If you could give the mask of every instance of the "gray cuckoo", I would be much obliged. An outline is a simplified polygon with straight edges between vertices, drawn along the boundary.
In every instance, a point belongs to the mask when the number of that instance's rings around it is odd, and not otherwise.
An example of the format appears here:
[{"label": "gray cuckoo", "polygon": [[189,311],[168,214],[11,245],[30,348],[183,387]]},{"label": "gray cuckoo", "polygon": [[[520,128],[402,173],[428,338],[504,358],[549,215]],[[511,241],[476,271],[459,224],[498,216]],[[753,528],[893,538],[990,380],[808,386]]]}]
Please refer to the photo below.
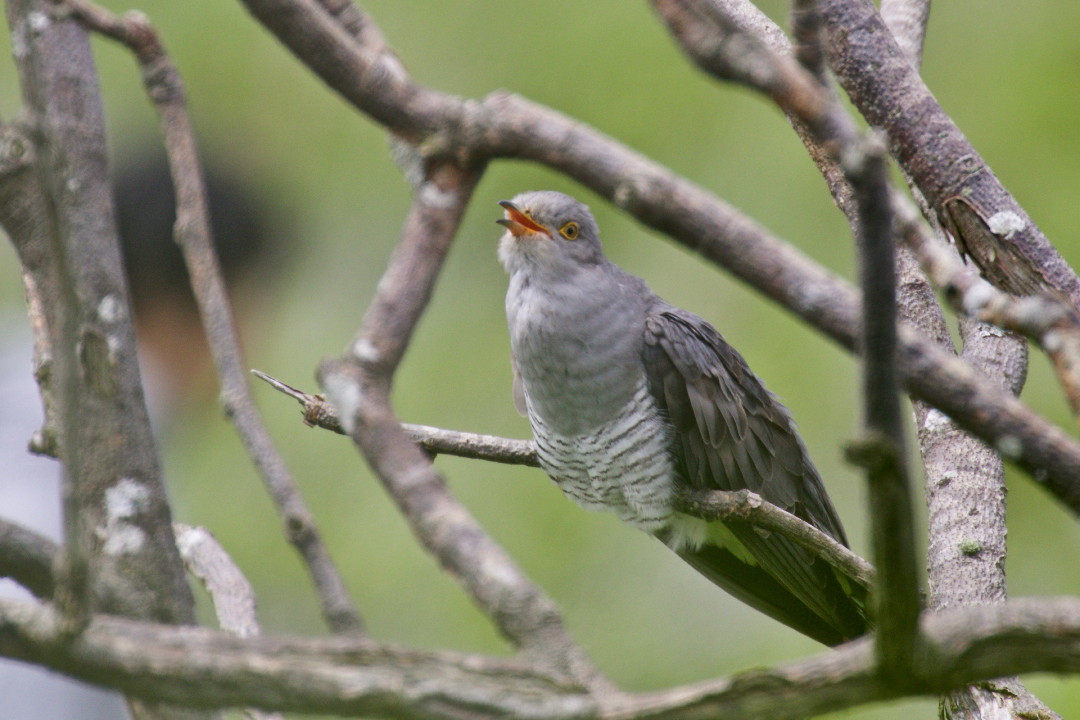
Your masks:
[{"label": "gray cuckoo", "polygon": [[596,222],[586,206],[561,192],[527,192],[501,204],[506,212],[498,254],[509,275],[506,309],[514,361],[514,397],[519,410],[530,419],[541,466],[568,496],[585,509],[612,511],[622,520],[658,538],[702,574],[745,603],[825,644],[834,645],[867,632],[866,597],[861,587],[785,537],[742,523],[709,522],[678,512],[675,501],[680,491],[696,489],[750,490],[846,544],[841,523],[787,411],[710,324],[690,312],[673,307],[651,292],[644,281],[611,263],[603,254]]}]

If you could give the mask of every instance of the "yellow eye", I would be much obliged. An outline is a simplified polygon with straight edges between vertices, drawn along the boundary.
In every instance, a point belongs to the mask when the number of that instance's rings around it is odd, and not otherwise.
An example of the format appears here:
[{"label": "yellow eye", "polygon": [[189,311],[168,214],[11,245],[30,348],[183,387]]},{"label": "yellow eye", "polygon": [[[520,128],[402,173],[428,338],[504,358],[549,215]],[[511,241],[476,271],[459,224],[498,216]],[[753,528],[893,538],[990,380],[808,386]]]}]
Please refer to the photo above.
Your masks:
[{"label": "yellow eye", "polygon": [[578,237],[580,229],[578,223],[571,221],[563,225],[559,231],[562,236],[568,240],[574,240]]}]

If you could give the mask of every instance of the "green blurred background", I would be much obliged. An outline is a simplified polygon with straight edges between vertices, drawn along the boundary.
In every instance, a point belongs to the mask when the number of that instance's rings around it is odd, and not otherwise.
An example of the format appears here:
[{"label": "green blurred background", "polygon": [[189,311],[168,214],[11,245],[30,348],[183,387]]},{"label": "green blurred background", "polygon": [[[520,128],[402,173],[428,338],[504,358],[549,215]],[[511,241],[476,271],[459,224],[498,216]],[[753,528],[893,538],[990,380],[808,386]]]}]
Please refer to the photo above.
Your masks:
[{"label": "green blurred background", "polygon": [[[841,275],[852,276],[852,241],[811,163],[780,113],[748,91],[716,84],[689,66],[645,3],[598,0],[537,3],[368,0],[364,4],[419,83],[473,98],[504,87],[577,117],[714,191]],[[312,391],[319,358],[340,352],[355,330],[397,236],[409,202],[409,188],[390,160],[384,132],[329,91],[231,0],[109,0],[110,10],[142,9],[154,20],[183,75],[204,155],[240,174],[267,199],[267,213],[293,250],[277,279],[246,298],[258,309],[244,322],[248,364]],[[474,198],[433,301],[397,378],[395,403],[403,420],[525,438],[528,424],[513,411],[503,305],[505,278],[495,256],[497,201],[526,189],[555,188],[573,193],[593,205],[612,259],[647,279],[659,294],[712,320],[793,410],[859,553],[868,553],[863,491],[859,476],[842,462],[840,447],[856,430],[857,367],[847,354],[732,279],[640,226],[574,183],[538,166],[500,161],[492,165]],[[658,688],[799,658],[821,647],[725,596],[650,538],[571,505],[539,471],[441,458],[436,463],[461,501],[563,607],[570,629],[604,670],[627,689]],[[923,69],[931,88],[997,173],[1074,266],[1080,266],[1080,246],[1072,238],[1080,179],[1080,4],[1064,0],[941,2],[934,7]],[[347,439],[303,427],[293,401],[258,386],[265,415],[376,638],[419,646],[503,653],[507,648],[451,580],[424,554]],[[177,519],[210,528],[256,585],[263,624],[271,632],[323,632],[317,606],[262,487],[209,391],[189,397],[165,428],[162,451]],[[1011,595],[1080,594],[1080,533],[1074,521],[1023,476],[1010,474],[1009,581]],[[114,156],[121,160],[157,141],[156,122],[129,54],[109,42],[95,40]],[[1025,400],[1068,428],[1071,422],[1043,357],[1035,356]],[[1065,717],[1080,715],[1080,681],[1032,676],[1028,685]],[[7,242],[0,249],[0,308],[17,313],[23,298],[14,256]],[[935,717],[936,702],[924,700],[838,713],[837,718]],[[0,118],[10,120],[21,105],[14,68],[0,62]],[[787,5],[771,0],[762,7],[783,24]]]}]

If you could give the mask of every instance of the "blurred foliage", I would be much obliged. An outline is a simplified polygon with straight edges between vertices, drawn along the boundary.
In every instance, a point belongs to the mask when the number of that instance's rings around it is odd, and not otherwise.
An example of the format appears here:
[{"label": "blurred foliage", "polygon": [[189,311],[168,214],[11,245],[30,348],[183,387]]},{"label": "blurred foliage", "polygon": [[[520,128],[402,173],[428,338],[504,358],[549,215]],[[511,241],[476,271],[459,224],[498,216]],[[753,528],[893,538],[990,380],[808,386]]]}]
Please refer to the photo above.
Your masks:
[{"label": "blurred foliage", "polygon": [[[720,85],[693,71],[642,1],[598,0],[550,3],[369,0],[365,5],[419,82],[469,97],[505,87],[575,116],[709,188],[840,274],[851,276],[852,244],[841,217],[783,116],[749,91]],[[319,358],[339,352],[353,334],[403,221],[410,190],[390,160],[383,131],[331,93],[246,14],[240,3],[223,0],[110,0],[103,4],[118,12],[137,7],[153,19],[183,74],[203,153],[241,174],[259,192],[292,253],[274,280],[247,290],[244,322],[249,364],[310,390]],[[541,167],[503,161],[492,165],[472,204],[436,295],[397,378],[395,398],[401,418],[433,425],[523,437],[529,427],[513,410],[502,300],[505,280],[495,257],[497,200],[527,189],[552,188],[571,192],[593,204],[612,259],[648,280],[659,294],[712,320],[793,410],[859,552],[867,553],[861,478],[841,462],[839,446],[855,432],[857,369],[850,356],[732,279],[639,226],[572,182]],[[655,688],[794,659],[821,648],[725,596],[652,540],[607,517],[580,512],[538,471],[441,458],[436,462],[460,498],[564,609],[571,629],[605,671],[627,688]],[[1080,178],[1080,138],[1074,117],[1080,108],[1080,4],[1063,0],[935,4],[923,71],[934,92],[1011,190],[1075,266],[1080,265],[1080,245],[1070,240]],[[259,387],[266,416],[376,637],[421,646],[504,652],[506,647],[445,574],[422,551],[346,439],[303,427],[292,401]],[[177,519],[210,527],[256,584],[263,623],[271,631],[318,632],[323,628],[303,570],[282,538],[280,523],[230,428],[209,390],[194,392],[164,427],[162,449]],[[1013,595],[1080,594],[1074,557],[1080,542],[1078,525],[1023,476],[1010,476],[1009,588]],[[140,151],[157,139],[156,123],[127,52],[95,39],[114,153],[118,159]],[[1068,428],[1071,422],[1045,362],[1035,358],[1025,399]],[[1029,678],[1030,687],[1065,717],[1080,715],[1080,680]],[[936,716],[935,702],[926,700],[842,713],[834,717],[899,718]],[[0,307],[17,312],[22,299],[14,256],[6,244],[0,252]],[[0,118],[10,121],[20,106],[14,69],[0,63]],[[785,4],[772,0],[763,9],[784,23]]]}]

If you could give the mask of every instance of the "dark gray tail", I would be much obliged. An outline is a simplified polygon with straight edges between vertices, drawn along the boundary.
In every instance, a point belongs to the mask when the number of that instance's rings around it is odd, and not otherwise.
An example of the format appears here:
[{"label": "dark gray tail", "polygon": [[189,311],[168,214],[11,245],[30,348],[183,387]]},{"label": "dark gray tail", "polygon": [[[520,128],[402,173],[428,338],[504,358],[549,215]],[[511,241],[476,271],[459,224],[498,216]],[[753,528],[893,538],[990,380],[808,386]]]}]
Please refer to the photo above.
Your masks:
[{"label": "dark gray tail", "polygon": [[832,609],[829,619],[825,619],[759,566],[750,565],[736,558],[731,552],[715,545],[706,545],[696,550],[683,550],[678,553],[683,559],[717,585],[748,605],[808,636],[826,645],[835,646],[865,634],[870,627],[865,614],[866,592],[852,581],[841,582],[823,560],[815,558],[810,563],[822,566],[817,574],[823,581],[822,589]]}]

